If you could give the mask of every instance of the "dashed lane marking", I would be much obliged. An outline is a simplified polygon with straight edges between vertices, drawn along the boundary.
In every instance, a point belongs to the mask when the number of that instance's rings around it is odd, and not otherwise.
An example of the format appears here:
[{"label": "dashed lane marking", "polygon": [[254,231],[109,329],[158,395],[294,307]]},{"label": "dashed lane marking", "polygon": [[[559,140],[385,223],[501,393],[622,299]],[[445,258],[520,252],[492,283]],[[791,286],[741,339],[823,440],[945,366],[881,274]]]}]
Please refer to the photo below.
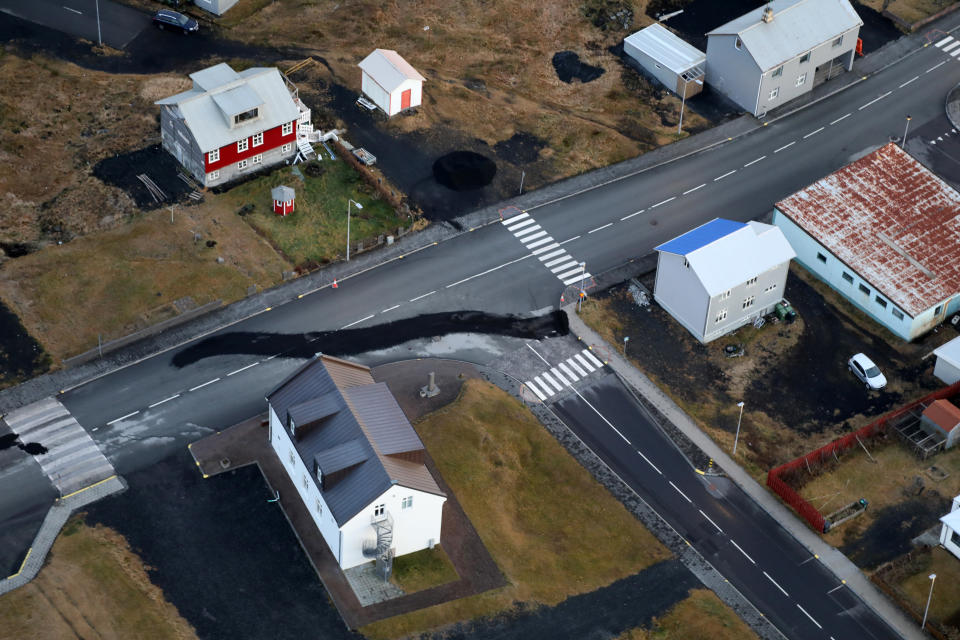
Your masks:
[{"label": "dashed lane marking", "polygon": [[158,402],[148,405],[148,409],[151,409],[174,399],[180,397],[180,394],[176,394]]},{"label": "dashed lane marking", "polygon": [[682,195],[687,195],[700,189],[706,186],[706,183],[705,183],[698,186],[683,192]]},{"label": "dashed lane marking", "polygon": [[706,514],[701,510],[697,509],[705,519],[717,529],[719,533],[723,534],[724,533],[722,529]]},{"label": "dashed lane marking", "polygon": [[797,607],[816,625],[819,629],[823,628],[817,620],[812,617],[800,604],[797,604]]},{"label": "dashed lane marking", "polygon": [[821,132],[826,128],[824,127],[820,127],[820,128],[807,134],[803,136],[803,139],[806,139]]},{"label": "dashed lane marking", "polygon": [[676,199],[676,195],[667,199],[657,203],[651,206],[650,209],[655,208],[662,205],[670,202],[675,199]]},{"label": "dashed lane marking", "polygon": [[[212,384],[222,379],[218,377],[194,387],[189,389],[189,392],[192,392]],[[276,356],[272,356],[271,358],[267,358],[269,360]]]},{"label": "dashed lane marking", "polygon": [[898,88],[902,88],[908,85],[913,82],[919,78],[919,76],[914,76],[913,78],[901,84]]},{"label": "dashed lane marking", "polygon": [[393,306],[392,306],[381,311],[381,313],[386,313],[393,310],[397,309],[400,305],[398,304]]},{"label": "dashed lane marking", "polygon": [[413,302],[417,301],[434,294],[437,292],[435,290],[430,292],[414,298],[409,300],[409,302]]},{"label": "dashed lane marking", "polygon": [[828,124],[832,125],[836,124],[849,117],[853,114],[849,113],[848,113],[843,116],[832,121]]},{"label": "dashed lane marking", "polygon": [[662,471],[650,460],[639,450],[636,452],[660,475],[662,475]]},{"label": "dashed lane marking", "polygon": [[744,165],[744,168],[748,167],[761,161],[767,157],[768,156],[764,155],[749,162]]},{"label": "dashed lane marking", "polygon": [[737,170],[732,170],[716,178],[714,178],[714,181],[718,181],[735,173],[736,173]]},{"label": "dashed lane marking", "polygon": [[624,217],[619,220],[624,221],[640,214],[644,212],[645,210],[646,209],[642,209],[640,210],[635,212]]},{"label": "dashed lane marking", "polygon": [[752,564],[756,564],[754,560],[733,540],[731,538],[731,542]]},{"label": "dashed lane marking", "polygon": [[614,223],[611,222],[596,228],[588,232],[588,234],[592,234],[592,233],[600,231],[609,227]]},{"label": "dashed lane marking", "polygon": [[858,110],[862,110],[872,105],[886,97],[890,95],[893,91],[889,91],[879,96],[873,100],[859,107]]},{"label": "dashed lane marking", "polygon": [[[236,370],[227,374],[227,377],[229,377],[251,368],[258,365],[260,362],[256,362]],[[374,317],[371,315],[363,319],[368,319]],[[363,322],[361,320],[356,322]],[[346,325],[351,327],[352,325]],[[353,324],[357,323],[352,323]]]},{"label": "dashed lane marking", "polygon": [[790,147],[794,145],[796,141],[791,141],[791,142],[778,148],[778,149],[774,150],[774,153],[777,153]]},{"label": "dashed lane marking", "polygon": [[788,592],[780,585],[765,571],[762,572],[768,579],[772,583],[786,596],[789,597]]},{"label": "dashed lane marking", "polygon": [[[365,317],[343,326],[341,330],[351,327],[374,317],[374,313]],[[227,375],[233,375],[232,373]]]},{"label": "dashed lane marking", "polygon": [[925,73],[929,73],[935,70],[941,66],[947,63],[947,61],[945,60],[930,68],[925,71]]},{"label": "dashed lane marking", "polygon": [[692,503],[692,500],[681,490],[671,481],[669,481],[669,484],[685,499],[688,503]]},{"label": "dashed lane marking", "polygon": [[135,416],[141,412],[138,410],[125,415],[106,423],[108,426],[126,419]]}]

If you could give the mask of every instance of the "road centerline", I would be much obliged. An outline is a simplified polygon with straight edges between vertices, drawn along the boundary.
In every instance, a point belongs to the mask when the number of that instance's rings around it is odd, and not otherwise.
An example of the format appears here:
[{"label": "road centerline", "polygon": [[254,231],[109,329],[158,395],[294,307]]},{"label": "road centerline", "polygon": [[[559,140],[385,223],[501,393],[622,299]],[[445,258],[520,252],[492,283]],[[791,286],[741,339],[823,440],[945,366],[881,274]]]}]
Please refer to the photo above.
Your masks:
[{"label": "road centerline", "polygon": [[187,392],[192,392],[212,384],[222,379],[218,377],[213,379],[194,387],[190,388]]},{"label": "road centerline", "polygon": [[229,377],[251,368],[259,364],[259,362],[256,362],[236,370],[227,374],[227,377]]},{"label": "road centerline", "polygon": [[588,234],[591,234],[600,231],[609,227],[613,225],[613,223],[611,222],[606,224],[599,227],[593,229],[588,232]]},{"label": "road centerline", "polygon": [[821,127],[803,136],[803,139],[806,139],[821,132],[825,129],[825,127]]},{"label": "road centerline", "polygon": [[800,604],[797,604],[797,607],[816,625],[819,629],[823,628],[817,620],[812,617]]},{"label": "road centerline", "polygon": [[646,210],[645,209],[641,209],[641,210],[635,212],[624,217],[619,220],[624,221],[642,213]]},{"label": "road centerline", "polygon": [[786,596],[789,597],[788,592],[778,583],[765,571],[762,572],[768,579],[772,583]]},{"label": "road centerline", "polygon": [[738,170],[734,169],[716,178],[714,178],[714,181],[718,181],[733,174]]},{"label": "road centerline", "polygon": [[670,202],[676,198],[676,196],[674,196],[662,201],[655,204],[650,207],[651,209]]},{"label": "road centerline", "polygon": [[692,500],[678,487],[672,481],[668,481],[671,486],[684,498],[687,502],[692,504]]},{"label": "road centerline", "polygon": [[892,91],[888,91],[883,94],[869,102],[859,107],[858,110],[862,110],[870,106],[888,96],[892,93]]},{"label": "road centerline", "polygon": [[757,163],[761,161],[767,157],[768,156],[764,155],[749,162],[742,166],[745,168]]},{"label": "road centerline", "polygon": [[744,549],[737,544],[733,539],[731,539],[731,543],[740,551],[742,555],[748,559],[752,564],[756,564],[756,562],[746,553]]},{"label": "road centerline", "polygon": [[704,512],[700,509],[698,509],[701,515],[717,529],[719,533],[723,534],[724,533],[722,529]]},{"label": "road centerline", "polygon": [[849,117],[853,114],[849,113],[848,113],[843,116],[832,121],[828,124],[832,125],[836,124]]},{"label": "road centerline", "polygon": [[413,302],[417,301],[434,294],[437,292],[435,290],[409,300],[409,302]]},{"label": "road centerline", "polygon": [[682,195],[686,195],[696,191],[706,186],[706,183],[705,183],[698,186],[683,192]]},{"label": "road centerline", "polygon": [[774,153],[777,153],[788,148],[792,146],[796,143],[795,141],[791,141],[791,142],[778,148],[778,149],[774,150]]},{"label": "road centerline", "polygon": [[148,405],[148,409],[156,407],[174,399],[180,397],[180,394],[176,394],[158,402]]},{"label": "road centerline", "polygon": [[[345,329],[375,317],[374,314],[372,314],[365,317],[355,321],[343,326],[341,329]],[[233,374],[228,374],[231,375]]]}]

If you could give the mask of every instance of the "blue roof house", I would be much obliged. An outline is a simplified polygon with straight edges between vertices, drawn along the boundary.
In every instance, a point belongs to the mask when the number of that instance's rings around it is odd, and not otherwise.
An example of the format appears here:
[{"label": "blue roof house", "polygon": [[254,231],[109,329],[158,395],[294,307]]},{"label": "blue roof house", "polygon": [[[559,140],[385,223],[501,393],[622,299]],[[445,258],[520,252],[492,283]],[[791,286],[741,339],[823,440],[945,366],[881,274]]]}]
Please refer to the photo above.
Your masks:
[{"label": "blue roof house", "polygon": [[701,342],[708,343],[770,312],[782,298],[790,261],[797,256],[778,227],[753,221],[743,223],[717,218],[656,247],[659,254],[654,295],[655,301]]}]

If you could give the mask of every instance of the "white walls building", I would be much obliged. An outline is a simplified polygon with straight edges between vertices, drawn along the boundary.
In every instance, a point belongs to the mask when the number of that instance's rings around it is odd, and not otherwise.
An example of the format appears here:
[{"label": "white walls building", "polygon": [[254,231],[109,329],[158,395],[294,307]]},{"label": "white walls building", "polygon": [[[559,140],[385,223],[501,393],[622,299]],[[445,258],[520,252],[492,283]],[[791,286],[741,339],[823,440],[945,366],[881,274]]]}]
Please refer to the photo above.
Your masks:
[{"label": "white walls building", "polygon": [[394,50],[376,49],[358,64],[362,72],[361,83],[362,92],[389,117],[406,110],[420,106],[422,99],[422,84],[426,79],[420,74]]},{"label": "white walls building", "polygon": [[960,559],[960,495],[953,499],[950,513],[940,519],[943,524],[940,539],[940,544],[951,553]]},{"label": "white walls building", "polygon": [[960,381],[960,336],[935,349],[933,352],[937,359],[934,368],[934,376],[943,382],[948,385],[953,384]]}]

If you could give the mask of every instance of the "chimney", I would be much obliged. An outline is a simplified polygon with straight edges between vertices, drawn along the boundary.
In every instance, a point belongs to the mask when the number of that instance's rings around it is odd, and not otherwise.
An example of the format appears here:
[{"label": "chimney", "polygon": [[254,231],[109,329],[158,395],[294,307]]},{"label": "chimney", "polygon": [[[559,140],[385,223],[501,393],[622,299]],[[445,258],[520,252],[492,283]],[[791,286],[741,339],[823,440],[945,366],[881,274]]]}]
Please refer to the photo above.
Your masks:
[{"label": "chimney", "polygon": [[764,23],[769,23],[773,21],[774,17],[774,13],[772,8],[768,5],[764,10],[762,15],[762,19]]}]

